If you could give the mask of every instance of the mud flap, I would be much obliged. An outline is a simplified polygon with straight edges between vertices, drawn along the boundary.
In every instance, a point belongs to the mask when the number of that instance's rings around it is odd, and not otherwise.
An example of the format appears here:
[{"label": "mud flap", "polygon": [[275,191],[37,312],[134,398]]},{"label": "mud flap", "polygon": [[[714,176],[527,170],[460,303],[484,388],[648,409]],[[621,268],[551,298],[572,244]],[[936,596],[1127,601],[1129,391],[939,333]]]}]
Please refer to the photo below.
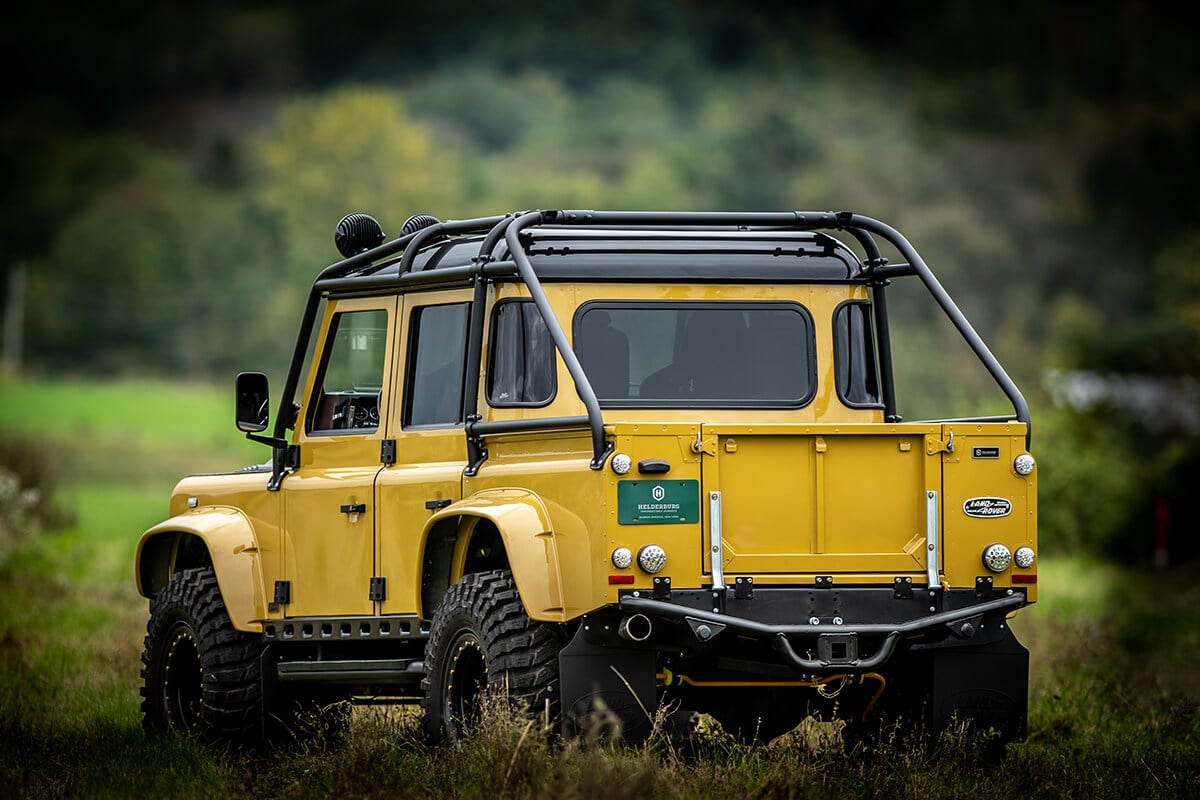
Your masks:
[{"label": "mud flap", "polygon": [[970,721],[974,731],[997,730],[1002,741],[1022,741],[1026,735],[1027,725],[1029,652],[1006,626],[1003,638],[996,643],[975,647],[955,647],[937,650],[932,655],[930,722],[933,731],[940,732],[954,724]]},{"label": "mud flap", "polygon": [[618,732],[626,741],[636,743],[645,739],[652,730],[653,717],[657,709],[655,665],[655,651],[594,645],[584,640],[582,626],[572,640],[559,654],[560,680],[564,736],[612,735]]}]

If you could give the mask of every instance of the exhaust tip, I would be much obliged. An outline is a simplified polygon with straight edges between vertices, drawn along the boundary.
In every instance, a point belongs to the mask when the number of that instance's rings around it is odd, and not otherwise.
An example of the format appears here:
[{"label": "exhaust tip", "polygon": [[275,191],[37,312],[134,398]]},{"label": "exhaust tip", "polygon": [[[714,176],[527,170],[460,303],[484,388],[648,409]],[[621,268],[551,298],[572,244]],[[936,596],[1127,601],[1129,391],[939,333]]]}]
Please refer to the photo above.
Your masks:
[{"label": "exhaust tip", "polygon": [[628,641],[641,642],[649,638],[652,631],[652,622],[646,615],[638,613],[630,615],[622,619],[618,628],[619,635]]}]

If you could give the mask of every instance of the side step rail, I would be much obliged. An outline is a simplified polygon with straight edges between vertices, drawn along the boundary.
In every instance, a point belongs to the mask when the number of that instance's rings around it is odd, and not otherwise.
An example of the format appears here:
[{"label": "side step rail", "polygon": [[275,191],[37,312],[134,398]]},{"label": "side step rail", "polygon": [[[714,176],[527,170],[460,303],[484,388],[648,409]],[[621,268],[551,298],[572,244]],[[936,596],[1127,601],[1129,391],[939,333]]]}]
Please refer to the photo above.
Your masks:
[{"label": "side step rail", "polygon": [[283,661],[276,666],[280,683],[309,683],[364,684],[375,686],[419,686],[423,676],[424,662],[419,659],[369,659],[363,660],[319,661]]}]

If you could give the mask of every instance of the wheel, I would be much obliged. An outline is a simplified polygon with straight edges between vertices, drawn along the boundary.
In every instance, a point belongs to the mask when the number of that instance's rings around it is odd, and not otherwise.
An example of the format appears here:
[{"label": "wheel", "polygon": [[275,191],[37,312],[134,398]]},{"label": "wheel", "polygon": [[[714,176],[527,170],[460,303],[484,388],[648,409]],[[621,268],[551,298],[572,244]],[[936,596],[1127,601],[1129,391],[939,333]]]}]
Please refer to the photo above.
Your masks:
[{"label": "wheel", "polygon": [[425,658],[424,696],[421,703],[424,714],[423,727],[428,740],[436,743],[460,740],[479,719],[484,696],[505,697],[528,713],[555,719],[560,713],[558,654],[565,642],[561,626],[533,621],[526,614],[510,572],[504,569],[467,575],[449,590],[433,617]]},{"label": "wheel", "polygon": [[150,732],[178,732],[195,734],[206,740],[254,741],[261,737],[265,718],[260,675],[263,644],[259,638],[233,629],[211,567],[184,570],[175,574],[152,602],[142,658],[142,698],[143,726]]}]

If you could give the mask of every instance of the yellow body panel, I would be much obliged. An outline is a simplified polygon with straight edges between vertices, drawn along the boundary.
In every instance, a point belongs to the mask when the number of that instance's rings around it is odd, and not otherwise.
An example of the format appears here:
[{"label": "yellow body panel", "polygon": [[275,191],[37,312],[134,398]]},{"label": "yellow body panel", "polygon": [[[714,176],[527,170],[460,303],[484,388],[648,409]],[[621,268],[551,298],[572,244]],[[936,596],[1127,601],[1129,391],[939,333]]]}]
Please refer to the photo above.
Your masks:
[{"label": "yellow body panel", "polygon": [[416,614],[420,611],[421,578],[425,537],[435,521],[444,517],[445,513],[428,507],[427,503],[453,503],[461,498],[462,475],[466,462],[464,433],[459,429],[448,429],[407,436],[399,440],[397,449],[398,463],[379,472],[376,488],[378,568],[376,574],[387,579],[388,590],[378,612]]},{"label": "yellow body panel", "polygon": [[[673,586],[699,588],[713,581],[712,493],[720,493],[723,577],[752,576],[757,584],[802,585],[829,574],[839,583],[884,586],[905,575],[922,584],[932,568],[945,588],[970,587],[985,574],[980,554],[991,543],[1036,547],[1036,475],[1017,477],[1012,460],[1025,451],[1025,426],[1015,422],[885,424],[879,407],[849,407],[835,393],[832,314],[845,301],[869,299],[863,285],[676,285],[600,283],[585,287],[553,282],[543,289],[567,335],[583,301],[715,300],[800,303],[812,317],[817,369],[815,395],[804,407],[786,409],[606,408],[606,436],[634,464],[649,459],[669,462],[669,473],[645,478],[696,486],[697,518],[661,524],[622,524],[619,500],[620,481],[638,478],[590,468],[591,440],[583,428],[490,435],[478,474],[464,475],[469,457],[462,425],[426,428],[401,426],[411,316],[424,305],[470,301],[468,289],[330,302],[323,331],[336,312],[385,308],[389,313],[388,343],[378,429],[312,433],[297,425],[300,467],[284,478],[280,493],[266,492],[266,475],[197,479],[180,485],[169,520],[145,533],[143,543],[175,531],[200,536],[209,547],[236,626],[244,630],[267,618],[388,614],[431,616],[421,589],[431,534],[455,536],[451,582],[462,575],[469,538],[483,521],[498,530],[526,610],[534,620],[568,621],[616,600],[620,589],[650,589],[654,578],[636,567],[617,569],[610,558],[615,548],[655,544],[666,549]],[[477,404],[490,422],[581,416],[586,411],[561,356],[557,358],[557,392],[549,404],[534,408],[488,408],[484,371]],[[966,515],[963,503],[977,498],[1004,498],[1010,511],[990,519]],[[488,310],[500,299],[529,296],[525,286],[508,281],[487,288]],[[268,603],[275,580],[290,580],[291,600],[282,609]],[[312,376],[301,394],[300,420],[308,420],[317,390]],[[1012,587],[1012,574],[1036,575],[1036,564],[992,576],[997,587]],[[379,451],[385,439],[395,440],[396,463],[382,464]],[[367,596],[372,577],[387,581],[382,601]],[[188,493],[199,498],[196,512],[178,505]],[[487,370],[489,343],[485,338],[480,370]],[[1036,583],[1021,586],[1035,600]],[[978,446],[988,457],[971,457]]]},{"label": "yellow body panel", "polygon": [[[944,566],[947,585],[960,588],[973,586],[977,575],[992,575],[980,567],[980,554],[991,543],[1003,543],[1013,552],[1023,545],[1037,550],[1036,507],[1036,473],[1023,477],[1013,471],[1014,458],[1025,452],[1025,425],[1017,423],[957,423],[945,425],[947,435],[954,433],[955,450],[941,454],[945,487],[943,513],[946,560]],[[972,517],[963,512],[964,503],[969,499],[994,497],[1006,500],[1012,505],[1009,513],[995,517]],[[1014,564],[1004,573],[992,576],[996,587],[1012,587],[1014,575],[1037,576],[1037,562],[1032,567],[1023,569]],[[1022,584],[1031,603],[1036,600],[1037,583]],[[978,448],[984,448],[989,458],[976,457]]]},{"label": "yellow body panel", "polygon": [[[531,618],[560,621],[572,619],[607,602],[607,580],[604,568],[607,556],[604,539],[593,534],[604,530],[607,513],[604,473],[589,469],[590,441],[576,432],[565,434],[515,435],[496,438],[489,443],[489,459],[477,476],[464,481],[464,493],[471,504],[517,486],[542,508],[548,522],[547,531],[535,531],[532,524],[513,525],[510,520],[498,520],[514,575]],[[527,599],[525,586],[534,589],[533,600]],[[516,558],[515,553],[527,555],[528,559]]]},{"label": "yellow body panel", "polygon": [[[157,593],[178,568],[177,558],[181,537],[194,536],[202,541],[213,564],[234,628],[247,631],[261,631],[261,620],[280,615],[277,608],[273,614],[268,604],[270,588],[282,575],[282,537],[280,529],[281,495],[266,491],[269,473],[258,471],[218,475],[193,476],[180,481],[172,494],[169,518],[143,533],[138,543],[135,558],[137,586],[141,595],[150,597]],[[193,499],[194,508],[189,508],[189,499]]]}]

